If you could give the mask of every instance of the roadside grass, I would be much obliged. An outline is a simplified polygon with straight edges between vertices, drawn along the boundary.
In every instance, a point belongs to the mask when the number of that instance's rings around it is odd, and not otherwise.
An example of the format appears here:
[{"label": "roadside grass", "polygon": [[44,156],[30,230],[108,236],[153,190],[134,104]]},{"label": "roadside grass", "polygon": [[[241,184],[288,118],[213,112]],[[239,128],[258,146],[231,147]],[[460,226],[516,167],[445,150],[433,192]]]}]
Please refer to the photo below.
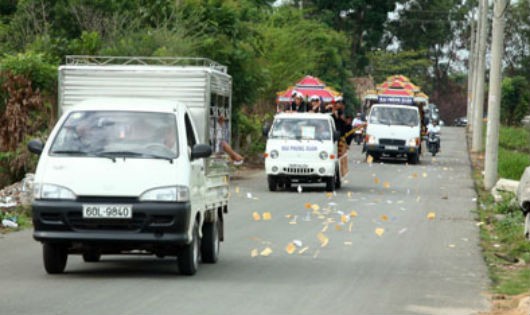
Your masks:
[{"label": "roadside grass", "polygon": [[9,219],[16,222],[19,226],[16,228],[12,228],[4,227],[0,224],[0,233],[3,234],[13,231],[17,231],[25,229],[32,226],[31,211],[31,206],[18,206],[8,211],[8,210],[0,208],[0,223],[4,219]]},{"label": "roadside grass", "polygon": [[[474,178],[479,198],[477,208],[480,227],[481,244],[492,282],[492,292],[497,294],[514,295],[530,292],[530,242],[525,239],[523,234],[524,228],[524,217],[517,203],[515,194],[509,193],[503,194],[503,201],[496,204],[489,191],[485,190],[483,185],[482,166],[474,159]],[[507,127],[502,126],[500,130],[498,165],[498,173],[499,177],[519,180],[526,167],[530,165],[530,133],[528,129]]]},{"label": "roadside grass", "polygon": [[500,146],[498,153],[498,176],[501,178],[506,178],[515,180],[519,180],[523,173],[526,167],[530,166],[530,153],[524,153],[517,151],[507,150],[501,147]]},{"label": "roadside grass", "polygon": [[526,153],[530,153],[530,128],[526,127],[513,127],[501,126],[499,133],[499,147],[509,150],[515,150]]}]

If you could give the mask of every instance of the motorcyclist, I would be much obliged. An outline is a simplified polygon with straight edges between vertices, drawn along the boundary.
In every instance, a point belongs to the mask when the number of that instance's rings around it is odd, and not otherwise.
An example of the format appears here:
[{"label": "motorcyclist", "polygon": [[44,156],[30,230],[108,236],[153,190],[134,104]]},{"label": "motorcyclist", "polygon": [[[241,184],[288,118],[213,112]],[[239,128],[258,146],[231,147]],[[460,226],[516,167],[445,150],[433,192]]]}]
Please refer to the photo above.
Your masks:
[{"label": "motorcyclist", "polygon": [[441,139],[439,135],[440,135],[440,127],[437,120],[431,120],[429,124],[427,126],[427,134],[429,138],[431,135],[432,134],[436,135],[438,138],[438,143],[439,147],[439,151],[441,147]]},{"label": "motorcyclist", "polygon": [[357,113],[352,123],[352,127],[354,127],[354,128],[365,123],[363,121],[361,118],[361,113]]}]

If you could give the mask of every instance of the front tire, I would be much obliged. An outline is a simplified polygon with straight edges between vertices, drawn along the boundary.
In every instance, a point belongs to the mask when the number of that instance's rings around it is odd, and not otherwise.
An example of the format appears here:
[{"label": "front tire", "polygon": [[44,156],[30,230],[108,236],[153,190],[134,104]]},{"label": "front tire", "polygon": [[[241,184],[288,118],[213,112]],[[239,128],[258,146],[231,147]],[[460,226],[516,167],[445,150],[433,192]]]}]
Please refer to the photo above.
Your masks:
[{"label": "front tire", "polygon": [[45,269],[48,274],[58,274],[63,273],[66,265],[67,261],[68,254],[67,249],[64,245],[59,244],[47,243],[43,243],[43,260]]},{"label": "front tire", "polygon": [[336,176],[332,176],[332,177],[327,178],[326,185],[326,190],[327,192],[331,192],[335,191],[336,185]]},{"label": "front tire", "polygon": [[409,164],[418,164],[419,162],[419,154],[417,153],[412,153],[407,155],[407,159]]},{"label": "front tire", "polygon": [[268,176],[268,185],[269,191],[276,191],[278,187],[278,183],[276,181],[272,176]]},{"label": "front tire", "polygon": [[220,246],[219,229],[219,220],[212,222],[204,223],[203,228],[203,236],[201,242],[201,254],[202,262],[209,263],[216,263],[218,259]]},{"label": "front tire", "polygon": [[196,222],[193,229],[193,230],[191,243],[186,245],[182,248],[180,250],[177,256],[177,260],[179,269],[182,274],[191,276],[197,272],[199,263],[200,242],[198,232],[198,227]]}]

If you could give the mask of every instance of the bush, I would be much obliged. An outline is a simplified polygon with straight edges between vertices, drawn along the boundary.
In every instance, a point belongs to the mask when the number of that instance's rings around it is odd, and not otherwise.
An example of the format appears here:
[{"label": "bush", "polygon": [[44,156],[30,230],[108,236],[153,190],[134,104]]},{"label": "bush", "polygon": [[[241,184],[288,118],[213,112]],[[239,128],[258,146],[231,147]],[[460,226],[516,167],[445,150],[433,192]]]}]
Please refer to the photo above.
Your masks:
[{"label": "bush", "polygon": [[502,86],[501,111],[501,121],[508,125],[520,125],[521,121],[528,113],[530,106],[530,93],[529,91],[530,85],[525,77],[519,76],[507,77],[503,79]]},{"label": "bush", "polygon": [[57,84],[57,64],[52,64],[46,61],[44,55],[31,52],[26,52],[26,53],[14,55],[8,55],[3,59],[1,60],[0,67],[0,71],[5,73],[10,72],[14,75],[20,75],[25,77],[31,81],[32,88],[36,90],[39,89],[43,93],[47,95],[55,95]]},{"label": "bush", "polygon": [[530,165],[530,155],[526,153],[522,153],[515,151],[507,150],[501,147],[499,148],[498,163],[498,169],[499,177],[504,178],[519,180],[521,177],[526,167]]}]

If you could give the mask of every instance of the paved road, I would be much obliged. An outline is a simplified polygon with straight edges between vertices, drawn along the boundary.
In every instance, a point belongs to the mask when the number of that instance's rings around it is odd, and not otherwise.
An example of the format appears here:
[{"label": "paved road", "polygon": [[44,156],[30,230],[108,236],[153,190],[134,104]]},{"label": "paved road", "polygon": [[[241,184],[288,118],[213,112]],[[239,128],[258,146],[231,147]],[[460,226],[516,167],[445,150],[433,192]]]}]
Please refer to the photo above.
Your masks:
[{"label": "paved road", "polygon": [[[484,293],[488,285],[487,271],[478,246],[478,228],[474,219],[475,196],[468,157],[466,153],[463,129],[445,128],[442,137],[443,152],[435,158],[424,156],[420,165],[414,166],[387,160],[371,165],[364,163],[358,146],[351,147],[351,171],[343,188],[329,198],[321,188],[305,187],[301,195],[296,191],[271,193],[267,191],[263,171],[246,173],[233,182],[231,208],[226,224],[227,234],[219,264],[202,266],[195,277],[179,276],[174,260],[132,256],[105,256],[100,263],[84,264],[79,256],[70,256],[65,275],[47,276],[42,267],[40,245],[31,239],[31,230],[0,236],[0,314],[283,314],[471,314],[489,307]],[[271,212],[272,220],[254,222],[252,212]],[[305,203],[318,204],[320,215],[311,213],[309,222]],[[348,215],[353,209],[358,215],[340,226],[340,211]],[[288,254],[284,247],[294,240],[302,242],[293,254]],[[262,252],[267,246],[273,251],[269,256],[251,257],[252,249]],[[328,242],[325,247],[320,246],[326,237]],[[323,229],[325,237],[316,238]]]}]

